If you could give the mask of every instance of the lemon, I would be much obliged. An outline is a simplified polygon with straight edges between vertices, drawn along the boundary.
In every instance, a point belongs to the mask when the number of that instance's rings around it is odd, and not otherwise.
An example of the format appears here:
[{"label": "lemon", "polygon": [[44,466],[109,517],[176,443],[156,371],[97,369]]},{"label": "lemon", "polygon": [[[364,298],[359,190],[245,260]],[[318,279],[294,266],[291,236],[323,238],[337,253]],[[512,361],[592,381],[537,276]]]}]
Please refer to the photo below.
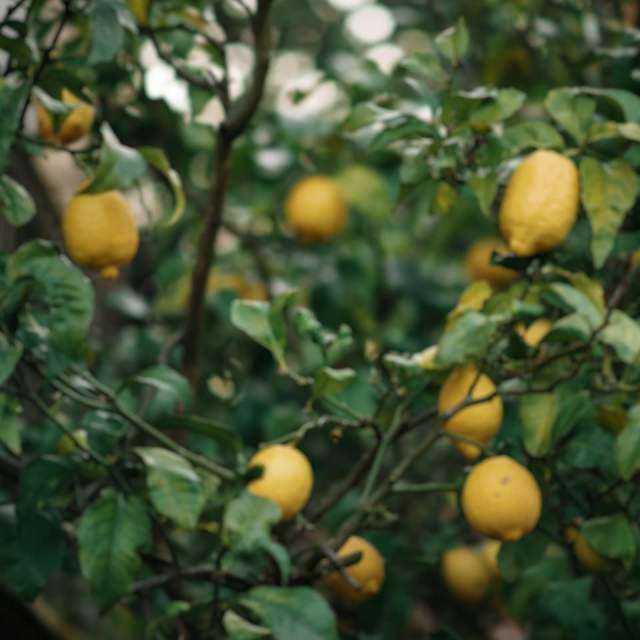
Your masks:
[{"label": "lemon", "polygon": [[255,495],[272,501],[278,504],[281,510],[283,520],[291,519],[305,506],[311,494],[313,483],[313,473],[311,465],[305,455],[297,449],[288,445],[273,445],[264,448],[256,453],[249,462],[249,467],[262,466],[263,470],[262,476],[250,482],[247,489]]},{"label": "lemon", "polygon": [[484,238],[473,244],[468,251],[465,258],[465,262],[468,273],[473,280],[485,280],[495,288],[501,288],[509,284],[518,277],[518,272],[499,266],[491,264],[491,258],[493,253],[504,254],[508,253],[508,248],[503,241],[497,238]]},{"label": "lemon", "polygon": [[540,489],[533,475],[523,466],[508,456],[496,456],[487,459],[474,466],[466,479],[462,493],[462,508],[465,516],[472,528],[486,536],[503,541],[516,541],[534,529],[540,517],[542,504]]},{"label": "lemon", "polygon": [[479,553],[490,573],[493,578],[500,578],[500,572],[498,560],[498,556],[501,548],[501,542],[496,540],[487,540],[481,545]]},{"label": "lemon", "polygon": [[566,539],[573,545],[574,553],[581,567],[586,571],[595,573],[604,571],[608,568],[609,564],[606,558],[599,554],[588,542],[585,536],[575,527],[569,527],[565,532]]},{"label": "lemon", "polygon": [[328,240],[341,232],[346,224],[348,212],[346,200],[342,190],[336,181],[326,176],[317,175],[302,179],[292,188],[286,199],[284,209],[287,224],[298,238],[303,242],[314,243]]},{"label": "lemon", "polygon": [[525,327],[521,324],[516,327],[516,330],[526,344],[533,348],[537,347],[539,344],[547,335],[551,330],[553,325],[548,319],[542,318],[534,321],[529,327]]},{"label": "lemon", "polygon": [[[484,444],[488,443],[497,432],[501,425],[503,414],[502,399],[496,395],[489,400],[465,407],[446,420],[443,427],[445,431],[470,438]],[[488,376],[479,373],[475,365],[468,365],[453,371],[446,380],[441,389],[438,400],[438,411],[441,416],[464,401],[470,393],[473,399],[480,399],[496,393],[496,387]],[[461,441],[454,441],[455,447],[470,461],[480,456],[481,450],[477,445]]]},{"label": "lemon", "polygon": [[83,101],[65,88],[61,93],[62,102],[69,105],[77,105],[64,117],[58,131],[55,131],[53,117],[40,103],[36,103],[36,113],[40,135],[44,140],[55,143],[66,144],[76,141],[86,135],[92,127],[95,115],[95,109],[88,103]]},{"label": "lemon", "polygon": [[99,272],[102,277],[110,279],[118,278],[119,268],[131,262],[137,251],[139,243],[139,234],[131,208],[120,192],[114,190],[95,194],[78,194],[71,199],[64,212],[62,222],[64,241],[69,255],[80,266]]},{"label": "lemon", "polygon": [[350,536],[338,551],[336,555],[341,558],[357,553],[362,553],[361,558],[354,564],[345,567],[345,572],[359,584],[359,590],[349,584],[339,571],[330,572],[324,578],[324,584],[335,596],[344,601],[355,603],[360,603],[370,598],[379,592],[384,581],[385,573],[385,566],[384,559],[375,547],[366,540],[358,536]]},{"label": "lemon", "polygon": [[490,570],[479,553],[469,547],[462,546],[445,551],[441,558],[441,573],[446,586],[453,595],[463,602],[476,603],[484,599],[488,591],[492,578]]},{"label": "lemon", "polygon": [[549,251],[561,244],[576,222],[579,204],[579,183],[578,172],[573,162],[557,152],[545,150],[538,150],[527,157],[514,172],[508,183],[500,211],[500,229],[512,252],[520,256],[529,256],[539,253]]}]

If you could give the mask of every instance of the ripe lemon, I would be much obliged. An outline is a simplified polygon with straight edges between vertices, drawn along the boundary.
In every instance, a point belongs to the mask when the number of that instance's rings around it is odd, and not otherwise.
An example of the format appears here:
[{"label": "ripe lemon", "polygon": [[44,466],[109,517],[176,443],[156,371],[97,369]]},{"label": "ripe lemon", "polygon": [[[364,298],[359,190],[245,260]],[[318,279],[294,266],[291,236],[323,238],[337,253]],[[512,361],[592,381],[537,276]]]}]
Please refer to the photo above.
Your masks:
[{"label": "ripe lemon", "polygon": [[296,515],[306,504],[311,494],[313,483],[313,473],[311,465],[305,455],[297,449],[288,445],[273,445],[264,448],[256,453],[249,462],[250,467],[259,466],[263,467],[262,476],[250,482],[247,489],[256,496],[271,500],[279,505],[282,512],[282,519],[287,520]]},{"label": "ripe lemon", "polygon": [[479,552],[492,577],[495,578],[500,578],[500,572],[498,560],[498,556],[501,548],[501,542],[494,540],[487,540],[482,545]]},{"label": "ripe lemon", "polygon": [[469,524],[478,532],[495,539],[505,541],[516,541],[534,529],[540,517],[542,504],[540,489],[533,475],[523,466],[508,456],[496,456],[487,459],[474,466],[465,482],[462,493],[462,509]]},{"label": "ripe lemon", "polygon": [[604,571],[608,568],[609,564],[608,560],[597,552],[593,548],[588,542],[585,536],[575,527],[569,527],[565,533],[567,540],[572,543],[574,553],[581,567],[586,571],[595,573]]},{"label": "ripe lemon", "polygon": [[345,572],[360,585],[359,589],[354,588],[338,571],[334,571],[324,576],[324,583],[335,596],[344,601],[355,603],[363,602],[379,592],[384,581],[385,573],[385,566],[384,559],[375,547],[366,540],[358,536],[350,536],[337,553],[338,559],[358,552],[362,554],[360,560],[354,564],[345,567]]},{"label": "ripe lemon", "polygon": [[441,558],[441,573],[446,586],[460,601],[471,603],[476,603],[482,600],[486,595],[490,585],[492,576],[490,570],[479,553],[469,547],[462,546],[445,551]]},{"label": "ripe lemon", "polygon": [[561,244],[576,222],[579,204],[579,183],[578,172],[573,162],[557,152],[545,150],[538,150],[527,157],[514,172],[508,183],[500,211],[500,229],[511,250],[519,256],[529,256],[542,252],[550,251]]},{"label": "ripe lemon", "polygon": [[465,258],[465,262],[468,273],[473,280],[485,280],[495,288],[500,288],[509,284],[518,277],[518,272],[499,266],[491,264],[491,258],[494,251],[499,254],[504,254],[508,253],[508,248],[503,241],[497,238],[484,238],[473,244],[468,251]]},{"label": "ripe lemon", "polygon": [[534,321],[529,327],[525,327],[521,324],[516,327],[518,333],[527,345],[533,348],[537,347],[539,344],[551,330],[553,325],[549,319],[541,318]]},{"label": "ripe lemon", "polygon": [[40,135],[44,140],[55,143],[66,144],[76,141],[86,135],[92,127],[95,115],[95,110],[90,104],[78,98],[67,89],[63,89],[61,93],[62,102],[69,105],[77,105],[62,121],[58,131],[54,127],[53,117],[40,103],[36,103],[36,113]]},{"label": "ripe lemon", "polygon": [[287,224],[298,238],[304,242],[311,243],[319,242],[332,238],[343,230],[346,224],[348,212],[347,204],[342,190],[334,180],[325,176],[318,175],[301,179],[289,193],[286,199],[284,209]]},{"label": "ripe lemon", "polygon": [[[484,444],[488,443],[500,428],[503,415],[502,399],[497,395],[489,400],[466,407],[456,413],[445,422],[443,427],[445,431],[474,439]],[[471,392],[472,399],[479,399],[495,393],[496,388],[490,378],[484,374],[479,374],[475,365],[468,365],[453,371],[447,379],[441,389],[438,400],[438,411],[441,416],[464,401]],[[469,461],[477,458],[482,450],[476,445],[461,441],[455,441],[454,445]]]},{"label": "ripe lemon", "polygon": [[64,241],[69,255],[78,264],[85,268],[99,272],[102,277],[112,279],[118,276],[120,267],[131,262],[137,252],[139,241],[139,234],[131,208],[120,192],[114,190],[95,194],[80,194],[73,197],[65,209],[62,222]]}]

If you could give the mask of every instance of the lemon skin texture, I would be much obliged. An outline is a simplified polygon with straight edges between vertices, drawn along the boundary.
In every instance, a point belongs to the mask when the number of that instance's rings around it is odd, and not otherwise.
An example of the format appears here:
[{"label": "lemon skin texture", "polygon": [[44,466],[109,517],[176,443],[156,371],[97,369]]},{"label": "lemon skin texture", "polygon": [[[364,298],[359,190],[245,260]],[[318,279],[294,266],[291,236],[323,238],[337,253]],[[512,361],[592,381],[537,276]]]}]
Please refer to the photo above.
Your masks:
[{"label": "lemon skin texture", "polygon": [[524,257],[552,250],[562,243],[576,222],[579,205],[579,177],[575,164],[569,159],[554,151],[538,150],[527,157],[514,172],[509,180],[500,211],[500,230],[512,252]]},{"label": "lemon skin texture", "polygon": [[552,329],[552,323],[548,319],[542,318],[535,321],[527,328],[521,325],[518,326],[517,330],[523,340],[529,347],[536,348]]},{"label": "lemon skin texture", "polygon": [[337,553],[338,558],[344,557],[360,552],[362,555],[359,561],[344,568],[345,572],[360,584],[360,589],[353,588],[339,572],[335,570],[324,577],[324,584],[333,594],[337,598],[345,602],[358,603],[365,601],[377,594],[383,585],[385,574],[385,566],[384,559],[375,547],[366,540],[358,536],[350,536]]},{"label": "lemon skin texture", "polygon": [[[496,395],[490,400],[469,406],[457,412],[444,423],[443,429],[450,433],[467,437],[485,444],[497,433],[501,425],[503,416],[503,407],[501,398]],[[478,369],[473,365],[468,365],[453,371],[446,380],[441,389],[438,400],[438,412],[441,416],[464,401],[473,388],[471,395],[473,399],[479,399],[495,393],[496,388],[490,378],[484,374],[478,375]],[[461,441],[453,441],[456,447],[467,460],[474,460],[480,455],[481,449],[474,444]]]},{"label": "lemon skin texture", "polygon": [[535,528],[540,517],[542,505],[542,501],[540,489],[533,475],[523,466],[508,456],[496,456],[487,459],[474,466],[467,478],[464,485],[461,498],[463,512],[468,522],[477,532],[497,540],[506,541],[517,541]]},{"label": "lemon skin texture", "polygon": [[491,573],[480,554],[468,547],[457,547],[444,552],[441,559],[441,573],[446,586],[451,593],[462,602],[473,603],[480,602],[486,596],[491,580]]},{"label": "lemon skin texture", "polygon": [[302,179],[293,188],[287,196],[284,207],[286,223],[298,239],[305,243],[316,243],[328,240],[343,231],[347,221],[348,209],[345,197],[342,190],[334,180],[328,177],[319,175]]},{"label": "lemon skin texture", "polygon": [[95,110],[91,105],[79,99],[67,89],[63,89],[61,95],[62,102],[69,105],[77,105],[63,120],[58,132],[54,130],[53,116],[40,104],[36,104],[36,114],[40,136],[45,140],[53,143],[68,144],[85,136],[90,130],[93,124],[95,116]]},{"label": "lemon skin texture", "polygon": [[127,201],[119,191],[108,191],[103,193],[75,195],[70,201],[63,214],[63,235],[67,252],[74,262],[87,269],[99,272],[102,277],[109,279],[117,278],[121,267],[131,262],[137,251],[139,243],[139,235],[133,214]]},{"label": "lemon skin texture", "polygon": [[492,287],[499,289],[508,285],[518,277],[518,272],[513,270],[491,264],[491,258],[494,251],[499,254],[504,254],[508,253],[508,248],[503,241],[497,238],[484,238],[473,244],[468,251],[465,258],[465,266],[472,280],[485,280],[490,283]]},{"label": "lemon skin texture", "polygon": [[313,473],[311,465],[305,455],[294,447],[287,445],[273,445],[264,448],[256,453],[249,462],[249,467],[262,466],[263,470],[262,476],[250,482],[247,489],[254,495],[273,501],[278,504],[281,510],[283,520],[289,520],[299,512],[308,502],[313,486]]}]

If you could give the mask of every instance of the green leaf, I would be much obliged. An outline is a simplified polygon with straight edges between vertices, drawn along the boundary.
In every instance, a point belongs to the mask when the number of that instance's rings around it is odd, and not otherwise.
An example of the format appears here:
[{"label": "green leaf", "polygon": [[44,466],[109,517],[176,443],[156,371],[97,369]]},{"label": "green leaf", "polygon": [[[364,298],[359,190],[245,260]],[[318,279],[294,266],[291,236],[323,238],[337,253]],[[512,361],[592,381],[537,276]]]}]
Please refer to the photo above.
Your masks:
[{"label": "green leaf", "polygon": [[550,91],[545,100],[545,107],[551,116],[579,143],[584,142],[590,129],[596,105],[594,100],[580,94],[580,89],[571,89],[563,88]]},{"label": "green leaf", "polygon": [[323,367],[315,376],[313,392],[313,397],[317,398],[328,395],[335,395],[350,385],[354,380],[356,376],[356,372],[352,369],[348,368],[342,369],[336,369],[329,367]]},{"label": "green leaf", "polygon": [[594,159],[587,157],[582,160],[580,167],[582,201],[592,228],[592,239],[591,248],[594,264],[598,269],[602,266],[613,248],[617,233],[627,213],[632,207],[636,198],[638,187],[638,180],[633,168],[622,160],[615,160],[609,163],[601,163]]},{"label": "green leaf", "polygon": [[148,401],[145,413],[152,421],[175,413],[181,414],[191,405],[192,399],[191,387],[185,377],[167,365],[155,365],[137,374],[128,385],[135,384],[144,385],[153,389],[153,397]]},{"label": "green leaf", "polygon": [[513,89],[500,89],[496,93],[492,101],[474,110],[469,119],[469,124],[475,129],[479,129],[483,130],[488,128],[492,125],[507,119],[516,113],[523,105],[526,97],[523,92]]},{"label": "green leaf", "polygon": [[620,476],[623,480],[628,481],[640,470],[640,405],[634,405],[630,410],[628,414],[628,424],[618,435],[616,439],[615,452],[618,471]]},{"label": "green leaf", "polygon": [[543,121],[532,121],[513,125],[505,129],[503,135],[503,141],[505,145],[509,150],[509,156],[516,155],[527,149],[537,149],[541,148],[562,149],[564,146],[564,140],[554,127]]},{"label": "green leaf", "polygon": [[169,450],[158,447],[139,447],[134,450],[143,460],[147,469],[147,485],[152,503],[159,513],[171,519],[180,527],[191,529],[196,526],[205,503],[206,495],[201,480],[189,462],[179,455]]},{"label": "green leaf", "polygon": [[229,640],[254,640],[272,635],[268,629],[254,624],[243,618],[230,609],[225,612],[222,620],[224,628],[228,636]]},{"label": "green leaf", "polygon": [[640,355],[640,325],[625,313],[619,310],[614,310],[612,313],[606,326],[598,335],[599,340],[613,347],[620,359],[626,363],[631,364],[636,363]]},{"label": "green leaf", "polygon": [[400,60],[396,68],[396,72],[406,72],[417,76],[426,81],[426,83],[435,88],[443,87],[447,79],[447,75],[443,69],[440,61],[435,53],[416,52],[405,56]]},{"label": "green leaf", "polygon": [[19,455],[22,451],[21,434],[22,424],[19,418],[22,412],[22,406],[18,400],[0,392],[0,441],[9,451],[15,455]]},{"label": "green leaf", "polygon": [[550,286],[550,290],[562,299],[562,301],[575,310],[585,321],[592,331],[599,328],[604,319],[604,314],[587,295],[570,285],[563,283],[554,283]]},{"label": "green leaf", "polygon": [[147,164],[141,153],[136,149],[123,145],[116,137],[109,125],[105,123],[101,126],[102,144],[100,151],[99,163],[94,176],[91,180],[80,192],[84,194],[98,193],[114,189],[125,189],[131,186],[141,178],[147,172]]},{"label": "green leaf", "polygon": [[87,432],[90,449],[100,455],[104,456],[112,454],[127,431],[128,425],[121,417],[105,411],[98,410],[88,412],[83,416],[81,424],[82,428]]},{"label": "green leaf", "polygon": [[21,509],[34,510],[55,506],[59,503],[65,503],[73,483],[73,464],[68,460],[62,460],[58,457],[50,456],[43,456],[30,462],[23,468],[20,481],[19,505]]},{"label": "green leaf", "polygon": [[228,426],[222,424],[211,418],[205,418],[197,416],[169,416],[160,420],[158,424],[163,428],[175,430],[184,430],[204,436],[213,440],[223,447],[237,453],[241,451],[243,445],[238,433],[234,431]]},{"label": "green leaf", "polygon": [[17,519],[13,507],[10,513],[3,513],[0,517],[0,576],[2,583],[8,586],[20,597],[30,599],[35,597],[47,583],[50,575],[61,567],[66,542],[65,535],[56,518],[45,512],[33,512],[19,513]]},{"label": "green leaf", "polygon": [[281,520],[281,511],[278,505],[274,502],[257,497],[246,491],[227,505],[223,519],[224,537],[228,545],[233,549],[242,553],[249,553],[257,551],[264,551],[270,554],[278,565],[283,583],[287,581],[290,571],[290,560],[286,549],[271,539],[271,528]]},{"label": "green leaf", "polygon": [[445,367],[464,363],[483,356],[486,352],[497,327],[496,321],[476,311],[467,311],[457,319],[449,329],[443,335],[438,345],[437,360],[439,364]]},{"label": "green leaf", "polygon": [[499,565],[502,578],[508,582],[514,582],[528,568],[535,564],[544,554],[548,544],[546,539],[543,534],[535,531],[516,542],[506,542],[502,543],[499,553],[498,558]]},{"label": "green leaf", "polygon": [[555,394],[551,393],[535,394],[523,396],[520,401],[519,406],[520,419],[523,425],[523,438],[525,450],[532,456],[544,456],[549,452],[552,441],[552,431],[557,415],[557,403]]},{"label": "green leaf", "polygon": [[252,589],[240,598],[240,603],[252,611],[271,632],[275,640],[339,640],[335,617],[331,608],[317,591],[308,587],[283,588],[267,586],[260,586]]},{"label": "green leaf", "polygon": [[631,562],[635,554],[635,537],[631,526],[627,518],[623,513],[591,519],[583,523],[580,530],[595,551],[608,558]]},{"label": "green leaf", "polygon": [[286,333],[282,317],[273,313],[272,305],[266,302],[241,300],[237,299],[232,303],[231,312],[231,321],[235,327],[241,330],[254,340],[270,351],[278,364],[281,372],[286,372],[288,368],[284,356],[284,350],[286,343]]},{"label": "green leaf", "polygon": [[44,304],[47,309],[46,321],[50,334],[50,341],[53,346],[70,355],[76,355],[84,346],[84,342],[93,317],[94,291],[88,278],[75,266],[57,257],[38,257],[21,263],[15,274],[16,279],[24,278],[32,281],[34,285],[31,289],[29,297],[30,301]]},{"label": "green leaf", "polygon": [[30,82],[20,82],[17,86],[13,86],[6,81],[0,81],[0,113],[2,113],[2,118],[0,118],[0,174],[3,174],[7,166],[10,151],[13,144],[15,135],[20,122],[20,118],[31,87]]},{"label": "green leaf", "polygon": [[78,531],[79,558],[82,574],[90,583],[100,607],[104,609],[108,608],[117,602],[127,593],[141,566],[141,561],[137,551],[151,544],[151,523],[144,503],[138,496],[126,497],[109,488],[103,490],[98,499],[84,513],[80,521]]},{"label": "green leaf", "polygon": [[149,166],[155,169],[165,178],[172,190],[174,197],[174,209],[164,224],[166,226],[171,226],[177,222],[183,215],[186,205],[186,199],[180,175],[172,168],[166,155],[162,149],[151,147],[141,147],[138,150]]},{"label": "green leaf", "polygon": [[89,65],[93,65],[110,61],[122,50],[124,43],[124,29],[120,22],[119,9],[119,3],[112,0],[93,0],[89,9],[89,19],[91,39],[91,47],[87,61]]},{"label": "green leaf", "polygon": [[3,384],[12,374],[22,355],[23,349],[22,344],[18,343],[10,343],[6,336],[0,332],[0,384]]},{"label": "green leaf", "polygon": [[467,52],[469,44],[469,35],[465,20],[461,16],[454,26],[448,28],[437,35],[435,39],[436,46],[441,54],[453,65],[457,65]]},{"label": "green leaf", "polygon": [[30,195],[23,186],[5,174],[0,179],[0,208],[4,216],[9,223],[14,226],[20,226],[25,224],[31,220],[35,214],[36,210],[33,200]]},{"label": "green leaf", "polygon": [[498,176],[494,171],[477,173],[469,177],[468,182],[470,187],[474,193],[483,214],[487,216],[491,215],[492,211],[492,205],[498,189]]}]

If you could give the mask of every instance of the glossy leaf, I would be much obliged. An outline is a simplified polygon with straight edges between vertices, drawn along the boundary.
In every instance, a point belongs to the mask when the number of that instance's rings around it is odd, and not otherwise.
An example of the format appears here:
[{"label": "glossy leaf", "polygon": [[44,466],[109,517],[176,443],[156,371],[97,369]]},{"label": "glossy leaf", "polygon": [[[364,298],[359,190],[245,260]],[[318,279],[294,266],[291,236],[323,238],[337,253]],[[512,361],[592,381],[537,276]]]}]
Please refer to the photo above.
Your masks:
[{"label": "glossy leaf", "polygon": [[5,175],[0,178],[0,210],[8,222],[14,226],[22,226],[31,220],[35,214],[36,210],[33,200],[30,195],[24,187],[10,177]]},{"label": "glossy leaf", "polygon": [[628,424],[618,435],[616,439],[616,447],[615,451],[618,470],[621,478],[626,481],[630,480],[640,469],[640,405],[636,405],[628,412]]}]

